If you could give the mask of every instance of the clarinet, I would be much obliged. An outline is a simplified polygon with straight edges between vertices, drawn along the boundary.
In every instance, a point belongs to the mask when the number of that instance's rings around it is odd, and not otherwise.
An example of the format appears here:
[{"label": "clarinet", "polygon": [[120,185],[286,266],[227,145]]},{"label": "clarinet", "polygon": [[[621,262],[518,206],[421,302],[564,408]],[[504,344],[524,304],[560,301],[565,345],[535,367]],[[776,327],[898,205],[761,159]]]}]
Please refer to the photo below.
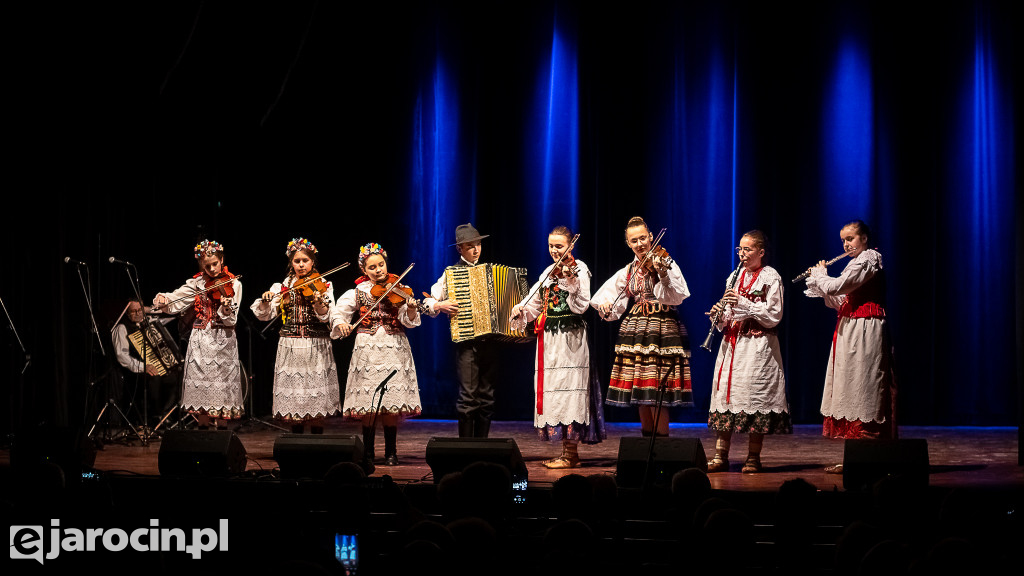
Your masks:
[{"label": "clarinet", "polygon": [[[700,347],[710,352],[712,343],[714,338],[714,331],[724,311],[724,306],[711,319],[711,326],[703,344]],[[735,285],[738,279],[740,271],[743,265],[742,260],[737,266],[732,275],[728,284],[727,290],[731,290]],[[719,299],[719,303],[723,302]]]}]

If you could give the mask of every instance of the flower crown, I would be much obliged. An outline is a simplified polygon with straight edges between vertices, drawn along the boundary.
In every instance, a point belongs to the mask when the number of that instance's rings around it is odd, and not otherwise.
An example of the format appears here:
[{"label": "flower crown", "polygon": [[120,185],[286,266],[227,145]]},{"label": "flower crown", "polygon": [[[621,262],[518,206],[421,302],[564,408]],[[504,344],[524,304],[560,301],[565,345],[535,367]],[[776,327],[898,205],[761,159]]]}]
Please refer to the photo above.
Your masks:
[{"label": "flower crown", "polygon": [[300,250],[305,250],[312,254],[317,254],[317,249],[308,239],[302,238],[293,238],[288,244],[286,251],[286,256],[290,257]]},{"label": "flower crown", "polygon": [[194,255],[197,260],[207,256],[213,256],[219,253],[223,253],[224,249],[222,245],[218,242],[204,239],[204,240],[198,243],[194,248]]},{"label": "flower crown", "polygon": [[364,266],[366,261],[372,254],[378,254],[387,260],[387,253],[378,243],[369,243],[359,248],[358,264],[361,270]]}]

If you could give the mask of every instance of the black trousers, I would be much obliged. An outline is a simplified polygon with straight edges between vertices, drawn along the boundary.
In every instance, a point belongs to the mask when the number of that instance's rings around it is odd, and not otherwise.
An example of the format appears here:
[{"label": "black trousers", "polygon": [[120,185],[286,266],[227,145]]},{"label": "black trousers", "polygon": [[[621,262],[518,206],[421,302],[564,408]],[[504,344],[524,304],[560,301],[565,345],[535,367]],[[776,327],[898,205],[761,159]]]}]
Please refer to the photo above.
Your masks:
[{"label": "black trousers", "polygon": [[456,368],[459,385],[459,393],[456,404],[459,421],[459,436],[486,437],[494,411],[495,387],[497,380],[498,343],[484,338],[456,343]]},{"label": "black trousers", "polygon": [[[143,413],[147,412],[148,420],[147,425],[154,426],[179,403],[182,381],[182,370],[178,367],[161,376],[148,376],[125,371],[125,388],[126,400],[133,407],[134,416],[130,415],[129,418],[138,420],[137,424],[141,425]],[[146,406],[143,405],[143,382],[147,387],[145,398]]]}]

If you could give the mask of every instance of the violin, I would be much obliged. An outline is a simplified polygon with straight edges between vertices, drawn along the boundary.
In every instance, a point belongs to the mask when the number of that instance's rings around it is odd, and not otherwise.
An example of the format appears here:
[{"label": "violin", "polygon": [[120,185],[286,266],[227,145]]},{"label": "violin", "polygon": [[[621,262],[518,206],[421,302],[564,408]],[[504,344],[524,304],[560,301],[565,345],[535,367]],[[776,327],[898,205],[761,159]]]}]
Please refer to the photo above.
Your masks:
[{"label": "violin", "polygon": [[[385,283],[381,284],[375,284],[370,290],[371,295],[375,300],[379,300],[387,291],[387,299],[393,306],[399,306],[413,297],[413,290],[409,287],[400,283],[396,283],[400,277],[394,274],[389,274]],[[392,290],[392,285],[395,285]],[[389,288],[392,291],[388,292]]]},{"label": "violin", "polygon": [[647,272],[652,273],[656,272],[655,265],[657,264],[667,269],[671,266],[674,261],[670,256],[666,249],[662,245],[657,245],[652,248],[644,264],[644,267]]},{"label": "violin", "polygon": [[562,260],[560,264],[555,267],[549,275],[553,278],[565,278],[571,276],[576,276],[578,273],[578,267],[575,259],[572,255],[567,253]]},{"label": "violin", "polygon": [[225,269],[216,277],[206,279],[210,292],[209,297],[214,300],[218,301],[222,298],[234,298],[233,280],[237,277]]},{"label": "violin", "polygon": [[324,295],[329,287],[329,283],[323,279],[323,275],[315,271],[311,271],[308,275],[301,279],[300,283],[287,290],[282,294],[281,299],[282,304],[286,306],[290,304],[292,293],[297,292],[307,299],[322,300]]}]

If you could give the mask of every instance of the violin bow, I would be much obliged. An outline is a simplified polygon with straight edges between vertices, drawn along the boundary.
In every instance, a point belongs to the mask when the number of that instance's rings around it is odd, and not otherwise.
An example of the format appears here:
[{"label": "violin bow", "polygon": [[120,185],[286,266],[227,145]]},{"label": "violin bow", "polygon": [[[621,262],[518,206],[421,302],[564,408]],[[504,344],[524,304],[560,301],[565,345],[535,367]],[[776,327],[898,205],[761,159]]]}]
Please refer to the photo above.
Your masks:
[{"label": "violin bow", "polygon": [[[572,239],[566,251],[556,260],[552,270],[557,270],[559,266],[566,256],[570,254],[575,244],[580,236],[577,232]],[[544,281],[542,280],[523,302],[530,302],[543,285]],[[519,314],[521,317],[524,313],[524,309],[521,309]]]},{"label": "violin bow", "polygon": [[[637,268],[642,268],[646,262],[651,256],[654,250],[659,245],[662,238],[666,232],[668,228],[662,228],[644,257],[640,262]],[[624,293],[628,284],[627,280],[627,284],[621,289],[616,298],[611,305],[611,309],[615,306]]]},{"label": "violin bow", "polygon": [[194,291],[191,295],[181,297],[169,302],[160,308],[166,309],[172,304],[188,299],[193,298],[198,295],[215,289],[232,282],[237,279],[239,279],[243,276],[239,274],[210,286],[203,289]]},{"label": "violin bow", "polygon": [[359,325],[372,311],[375,308],[398,286],[400,282],[409,272],[416,263],[411,263],[403,272],[390,286],[368,309],[353,326]]},{"label": "violin bow", "polygon": [[321,278],[323,278],[333,273],[341,270],[349,266],[348,261],[326,272],[311,280],[308,279],[294,286],[289,289],[290,290],[300,289],[311,283],[312,283]]},{"label": "violin bow", "polygon": [[[312,280],[306,280],[288,289],[289,290],[301,289],[303,287],[315,281],[328,275],[348,267],[350,263],[346,262],[320,275],[316,278]],[[276,323],[273,321],[279,318],[284,321],[283,317],[279,315],[278,317],[273,319],[265,326],[261,332],[262,334],[273,325]]]}]

